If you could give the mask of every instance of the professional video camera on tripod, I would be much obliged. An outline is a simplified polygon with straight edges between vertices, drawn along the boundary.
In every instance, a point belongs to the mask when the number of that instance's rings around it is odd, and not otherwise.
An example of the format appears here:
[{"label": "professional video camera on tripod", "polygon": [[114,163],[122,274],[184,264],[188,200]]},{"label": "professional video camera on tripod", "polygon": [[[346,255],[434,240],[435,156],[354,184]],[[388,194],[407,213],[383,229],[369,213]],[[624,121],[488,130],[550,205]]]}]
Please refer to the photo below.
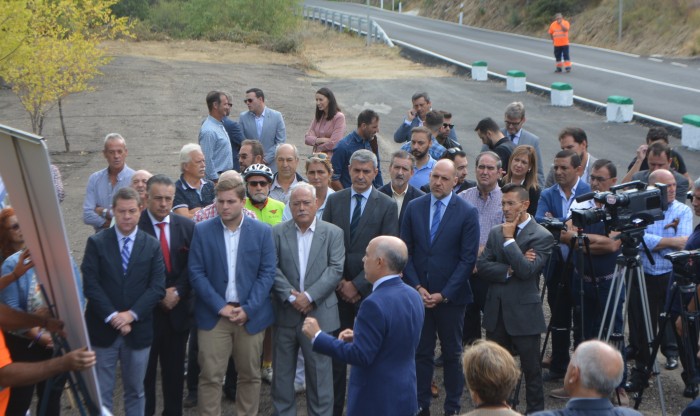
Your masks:
[{"label": "professional video camera on tripod", "polygon": [[[640,305],[645,338],[647,343],[646,347],[650,347],[653,338],[652,321],[650,315],[644,275],[638,246],[642,246],[649,260],[653,265],[653,259],[643,239],[647,226],[664,217],[664,211],[668,208],[667,190],[665,185],[659,184],[649,188],[644,182],[635,181],[611,187],[609,192],[592,193],[577,198],[578,203],[592,199],[598,206],[588,209],[572,209],[571,215],[572,223],[578,229],[576,238],[577,246],[577,270],[588,270],[589,276],[597,276],[593,270],[593,262],[588,257],[588,269],[584,265],[584,246],[586,246],[586,253],[590,253],[587,238],[583,233],[584,228],[598,226],[603,223],[605,236],[614,231],[621,243],[621,253],[617,256],[615,268],[607,292],[607,298],[599,325],[598,338],[615,343],[620,350],[624,349],[624,327],[631,293],[635,302]],[[598,315],[580,309],[581,328],[586,328],[586,319],[592,319]],[[615,324],[615,316],[620,317],[620,303],[622,296],[626,296],[622,311],[622,325]],[[665,405],[660,380],[657,378],[662,411],[665,415]],[[581,306],[586,305],[583,301],[583,282],[581,282]],[[639,393],[634,408],[638,408],[641,399]],[[649,348],[643,348],[647,353],[640,356],[645,357],[649,355]],[[594,281],[594,286],[599,283]]]}]

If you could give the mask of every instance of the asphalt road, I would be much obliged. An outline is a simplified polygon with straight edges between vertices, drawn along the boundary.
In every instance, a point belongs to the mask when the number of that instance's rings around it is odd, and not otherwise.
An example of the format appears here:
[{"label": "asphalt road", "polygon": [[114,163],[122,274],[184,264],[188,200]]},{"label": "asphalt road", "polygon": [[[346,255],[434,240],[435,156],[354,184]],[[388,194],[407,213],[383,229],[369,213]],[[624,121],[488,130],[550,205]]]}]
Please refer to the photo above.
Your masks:
[{"label": "asphalt road", "polygon": [[[681,118],[687,114],[696,114],[700,109],[700,61],[680,60],[669,57],[647,57],[580,45],[571,45],[571,56],[573,69],[571,74],[555,74],[551,43],[549,39],[530,37],[475,28],[427,18],[392,12],[357,4],[312,0],[305,0],[305,4],[365,16],[369,14],[384,30],[391,39],[404,42],[469,65],[478,60],[487,60],[489,70],[503,75],[510,70],[520,70],[526,73],[528,82],[548,87],[554,82],[567,82],[571,84],[576,96],[604,103],[609,95],[620,95],[633,98],[636,112],[673,123],[681,123]],[[576,30],[576,24],[572,24],[572,32]]]}]

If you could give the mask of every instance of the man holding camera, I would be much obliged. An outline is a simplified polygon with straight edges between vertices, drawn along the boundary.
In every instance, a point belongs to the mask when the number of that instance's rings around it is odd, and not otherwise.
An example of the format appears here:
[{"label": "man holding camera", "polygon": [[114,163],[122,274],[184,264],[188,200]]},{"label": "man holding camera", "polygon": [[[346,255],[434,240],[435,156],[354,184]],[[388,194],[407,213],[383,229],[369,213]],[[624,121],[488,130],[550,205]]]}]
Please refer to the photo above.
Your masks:
[{"label": "man holding camera", "polygon": [[[582,333],[576,334],[577,342],[597,338],[602,325],[604,338],[607,335],[612,313],[608,312],[604,323],[603,319],[609,292],[612,287],[617,258],[620,252],[621,241],[609,237],[619,232],[606,233],[605,223],[601,221],[594,224],[573,224],[570,220],[567,231],[561,233],[561,243],[567,245],[577,238],[576,226],[580,226],[589,241],[589,246],[581,251],[575,251],[573,262],[575,269],[572,285],[572,293],[573,303],[577,306],[574,310],[574,322],[581,322],[581,315],[583,315]],[[589,182],[593,192],[608,192],[616,182],[617,169],[611,161],[604,159],[599,159],[592,164]],[[612,334],[622,334],[623,319],[622,310],[625,295],[621,293],[620,300],[614,314],[613,329]],[[555,398],[568,399],[570,394],[563,388],[551,391],[550,395]],[[623,404],[628,402],[624,388],[618,387],[616,393],[619,397],[619,403]],[[589,200],[582,203],[581,208],[601,208],[600,204],[596,204]],[[577,267],[583,263],[583,274]],[[583,256],[583,261],[577,257],[580,252]],[[578,295],[583,290],[583,297]],[[578,208],[572,204],[572,209]]]},{"label": "man holding camera", "polygon": [[[676,200],[676,179],[670,170],[658,169],[649,174],[649,185],[658,183],[667,185],[667,193],[668,207],[664,214],[664,219],[655,222],[647,227],[644,237],[644,241],[651,254],[654,264],[650,262],[643,250],[640,246],[640,255],[645,277],[647,296],[653,333],[648,335],[654,336],[657,330],[659,315],[662,311],[666,300],[668,281],[672,271],[672,263],[663,257],[667,254],[684,248],[692,229],[692,213],[688,206]],[[626,387],[627,391],[637,392],[647,385],[649,376],[645,371],[645,366],[649,365],[650,356],[641,301],[641,292],[634,278],[631,287],[629,311],[630,333],[630,342],[632,349],[636,351],[635,364]],[[678,366],[678,348],[673,331],[672,325],[666,325],[661,344],[661,352],[667,357],[666,370],[672,370]]]}]

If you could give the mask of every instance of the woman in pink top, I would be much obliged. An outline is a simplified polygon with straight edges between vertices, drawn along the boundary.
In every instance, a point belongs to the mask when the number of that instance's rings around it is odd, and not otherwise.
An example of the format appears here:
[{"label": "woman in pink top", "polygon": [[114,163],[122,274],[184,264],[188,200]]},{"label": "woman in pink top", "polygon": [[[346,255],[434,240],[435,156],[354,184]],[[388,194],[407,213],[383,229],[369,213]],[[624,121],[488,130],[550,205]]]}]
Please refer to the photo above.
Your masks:
[{"label": "woman in pink top", "polygon": [[338,106],[334,94],[330,89],[323,87],[318,90],[315,95],[316,105],[315,117],[310,126],[305,136],[305,143],[313,148],[313,153],[324,152],[330,157],[336,144],[344,137],[346,128],[345,117]]}]

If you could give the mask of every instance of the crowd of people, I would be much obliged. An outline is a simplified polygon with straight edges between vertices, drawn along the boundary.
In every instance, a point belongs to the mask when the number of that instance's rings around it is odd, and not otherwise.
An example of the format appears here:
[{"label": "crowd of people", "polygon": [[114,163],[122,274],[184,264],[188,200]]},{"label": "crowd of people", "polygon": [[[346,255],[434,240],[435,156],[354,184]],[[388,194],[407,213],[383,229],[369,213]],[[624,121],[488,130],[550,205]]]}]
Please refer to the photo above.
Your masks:
[{"label": "crowd of people", "polygon": [[[571,399],[561,414],[639,414],[632,410],[612,410],[627,403],[627,391],[639,392],[650,378],[642,298],[647,295],[654,329],[672,283],[672,265],[664,256],[676,250],[700,248],[700,228],[692,229],[692,212],[700,216],[700,181],[694,181],[692,209],[684,204],[690,181],[680,154],[672,150],[662,128],[650,128],[648,143],[638,148],[626,178],[667,185],[668,205],[664,218],[649,225],[643,238],[654,262],[641,255],[647,294],[633,280],[629,309],[630,335],[627,349],[592,340],[606,333],[623,334],[624,292],[614,311],[605,314],[621,244],[602,222],[578,228],[571,223],[570,210],[594,208],[601,202],[575,202],[576,197],[592,192],[608,192],[617,182],[617,168],[611,161],[591,156],[587,134],[578,127],[564,127],[557,138],[562,151],[543,159],[537,135],[524,129],[526,108],[518,101],[505,107],[503,126],[488,116],[473,126],[478,140],[458,140],[451,112],[433,109],[428,92],[414,93],[411,107],[393,137],[397,149],[379,149],[379,113],[367,108],[359,113],[355,130],[346,132],[346,120],[331,89],[323,87],[315,93],[316,110],[303,142],[311,156],[302,161],[298,147],[288,142],[282,114],[266,106],[263,90],[254,87],[245,92],[246,111],[236,121],[229,117],[233,98],[221,90],[206,95],[208,115],[200,127],[198,143],[186,143],[179,152],[180,178],[129,168],[127,140],[116,132],[105,136],[103,151],[107,166],[89,176],[84,197],[83,220],[96,231],[88,239],[76,283],[81,289],[92,352],[78,350],[69,362],[56,363],[18,388],[1,380],[9,362],[52,362],[54,321],[50,319],[14,212],[10,206],[0,213],[0,247],[3,259],[0,298],[11,309],[36,314],[23,325],[4,323],[5,341],[0,344],[0,385],[11,386],[8,414],[24,414],[30,406],[35,382],[64,372],[95,366],[103,405],[112,410],[119,365],[126,415],[155,415],[159,368],[164,415],[182,415],[183,408],[196,407],[201,415],[221,415],[222,395],[235,402],[237,415],[258,415],[262,381],[270,384],[275,415],[296,415],[296,394],[304,390],[309,415],[430,415],[431,401],[444,389],[443,414],[461,414],[465,384],[476,410],[467,414],[518,414],[510,408],[522,371],[527,415],[545,410],[544,383],[564,381],[564,387],[551,392],[555,398]],[[672,325],[667,325],[661,348],[669,371],[683,364],[686,398],[698,396],[692,352]],[[35,385],[39,396],[50,389],[41,405],[56,413],[66,375]],[[551,331],[551,355],[541,359],[543,333]],[[386,184],[379,168],[381,154],[390,154]],[[545,286],[552,320],[545,322],[541,287]],[[467,179],[470,171],[466,147],[475,151],[473,180]],[[435,366],[443,367],[444,383],[438,387],[433,379]],[[587,234],[590,244],[577,250],[579,231]],[[624,357],[635,361],[627,378]],[[553,221],[568,226],[554,230]]]}]

